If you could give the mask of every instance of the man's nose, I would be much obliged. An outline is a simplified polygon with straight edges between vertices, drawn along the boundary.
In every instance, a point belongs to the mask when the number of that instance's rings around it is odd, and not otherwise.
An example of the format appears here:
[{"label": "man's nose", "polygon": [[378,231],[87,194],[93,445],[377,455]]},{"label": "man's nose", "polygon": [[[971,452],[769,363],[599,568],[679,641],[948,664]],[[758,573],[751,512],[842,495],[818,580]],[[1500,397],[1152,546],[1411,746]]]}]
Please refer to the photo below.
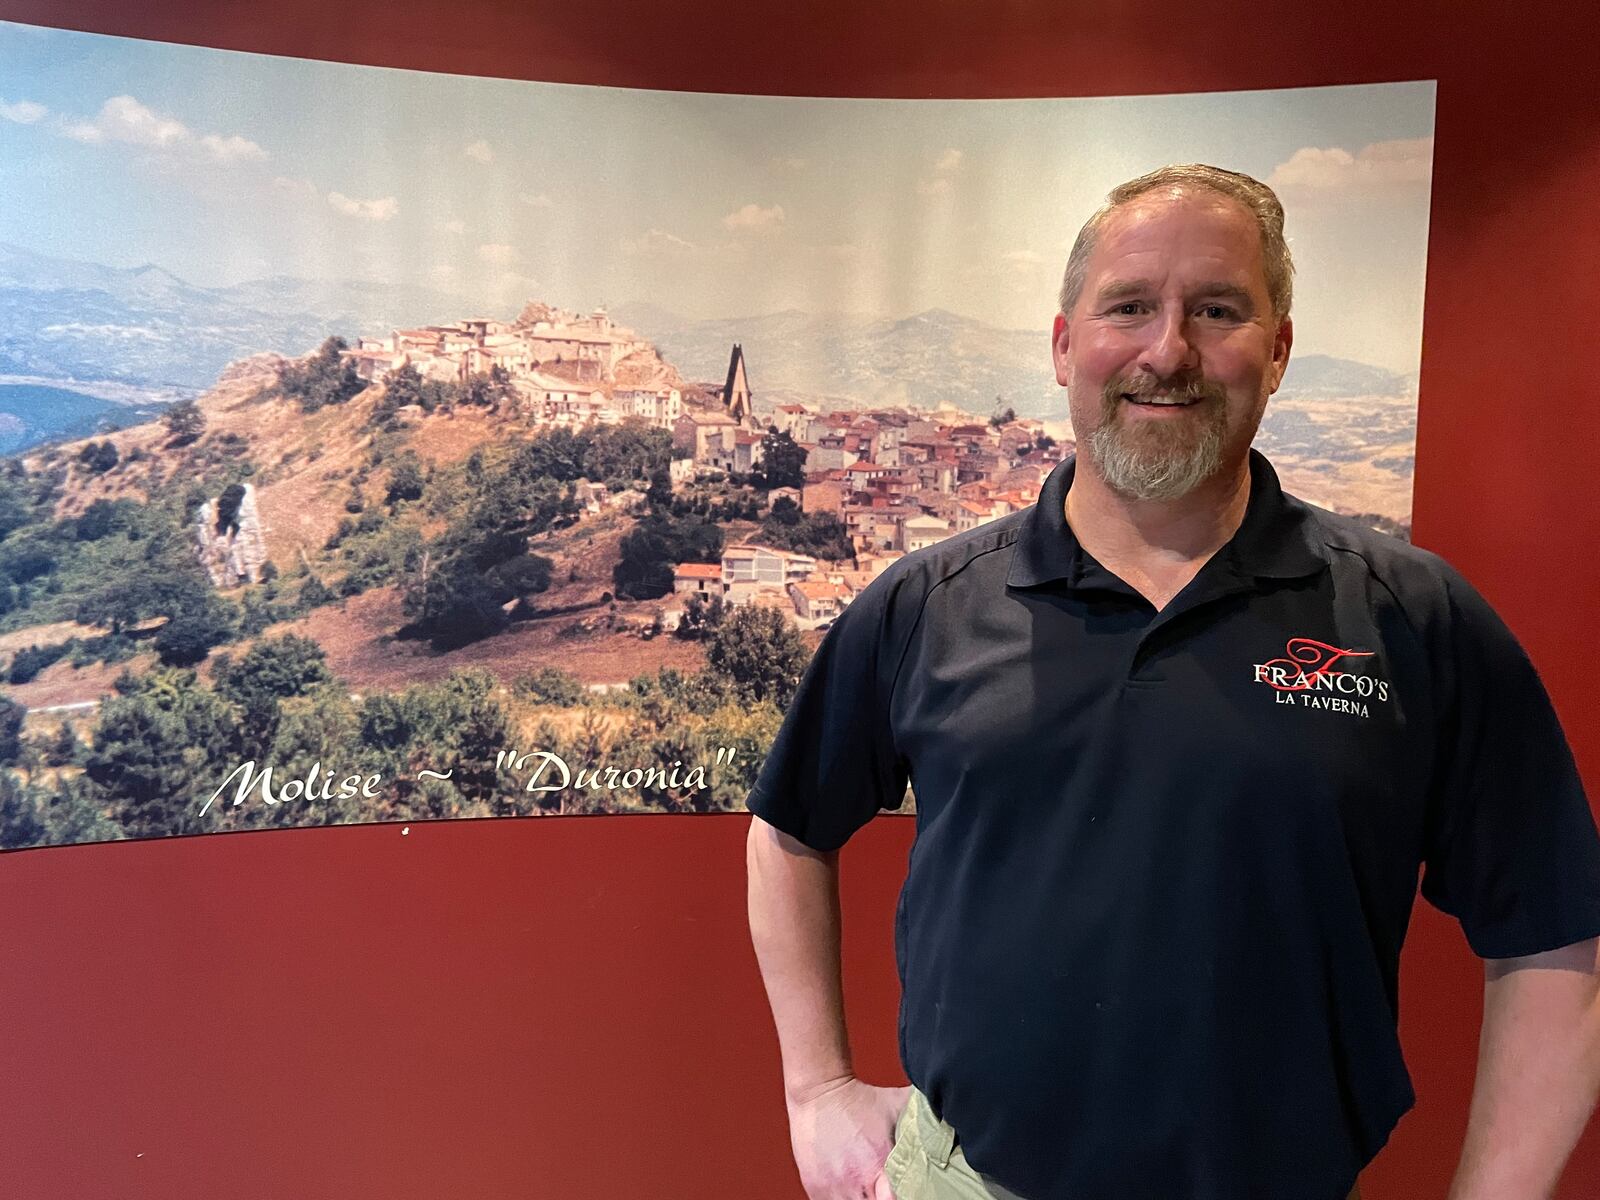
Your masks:
[{"label": "man's nose", "polygon": [[1162,379],[1195,369],[1199,364],[1198,352],[1190,340],[1183,313],[1169,312],[1159,317],[1148,326],[1149,337],[1141,357],[1141,365],[1144,370]]}]

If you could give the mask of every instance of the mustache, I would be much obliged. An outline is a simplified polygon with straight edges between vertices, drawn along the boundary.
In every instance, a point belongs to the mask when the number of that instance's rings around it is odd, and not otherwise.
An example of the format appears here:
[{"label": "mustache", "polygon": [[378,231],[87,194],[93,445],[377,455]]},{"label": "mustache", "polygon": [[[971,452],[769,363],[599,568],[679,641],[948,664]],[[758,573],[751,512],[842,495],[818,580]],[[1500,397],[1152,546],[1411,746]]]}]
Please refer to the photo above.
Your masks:
[{"label": "mustache", "polygon": [[1225,389],[1219,384],[1201,377],[1193,377],[1173,385],[1164,384],[1148,375],[1132,378],[1115,378],[1107,382],[1103,390],[1103,399],[1109,405],[1113,405],[1123,394],[1141,397],[1171,397],[1186,400],[1221,402],[1226,399]]}]

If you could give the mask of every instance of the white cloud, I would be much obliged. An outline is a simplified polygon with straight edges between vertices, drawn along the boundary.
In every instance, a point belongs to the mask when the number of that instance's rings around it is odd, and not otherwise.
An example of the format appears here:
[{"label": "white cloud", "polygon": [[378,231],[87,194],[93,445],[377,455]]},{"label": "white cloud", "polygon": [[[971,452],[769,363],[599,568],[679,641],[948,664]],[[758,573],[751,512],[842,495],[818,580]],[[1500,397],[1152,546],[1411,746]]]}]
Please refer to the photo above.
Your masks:
[{"label": "white cloud", "polygon": [[520,198],[522,202],[536,208],[549,208],[553,206],[553,202],[549,196],[543,193],[537,194],[521,193]]},{"label": "white cloud", "polygon": [[452,264],[448,263],[437,263],[431,269],[431,275],[435,278],[441,280],[448,280],[454,276],[457,272],[457,268]]},{"label": "white cloud", "polygon": [[128,94],[107,99],[94,123],[103,135],[114,140],[149,146],[167,146],[188,140],[192,135],[183,123],[171,117],[160,115]]},{"label": "white cloud", "polygon": [[21,100],[13,102],[0,101],[0,119],[20,124],[32,124],[44,117],[49,111],[45,106],[29,100]]},{"label": "white cloud", "polygon": [[946,175],[955,173],[961,166],[963,159],[963,152],[953,147],[945,150],[935,162],[934,169],[937,173]]},{"label": "white cloud", "polygon": [[693,243],[658,228],[652,228],[636,239],[625,239],[622,243],[623,252],[630,254],[677,254],[693,252],[696,248]]},{"label": "white cloud", "polygon": [[725,228],[732,230],[772,230],[781,226],[784,220],[784,210],[777,204],[764,209],[755,203],[749,203],[734,212],[722,217],[722,223]]},{"label": "white cloud", "polygon": [[480,139],[467,145],[464,150],[464,154],[478,162],[488,164],[494,162],[494,152],[487,141]]},{"label": "white cloud", "polygon": [[200,139],[201,146],[216,161],[225,165],[247,161],[264,161],[268,156],[265,150],[252,141],[237,135],[225,137],[207,134]]},{"label": "white cloud", "polygon": [[948,178],[937,178],[929,180],[919,180],[916,186],[919,194],[925,197],[932,197],[942,195],[951,191],[952,185]]},{"label": "white cloud", "polygon": [[455,235],[459,235],[465,232],[465,222],[459,219],[454,219],[446,221],[441,221],[437,223],[438,230],[445,233]]},{"label": "white cloud", "polygon": [[393,218],[398,212],[398,203],[396,198],[392,196],[369,200],[359,200],[347,197],[336,191],[330,191],[327,197],[328,203],[337,211],[345,215],[373,221],[386,221]]},{"label": "white cloud", "polygon": [[124,94],[107,99],[92,121],[65,120],[60,129],[65,136],[89,144],[116,142],[170,151],[186,148],[197,151],[215,163],[229,166],[244,162],[261,162],[270,156],[260,145],[240,135],[196,134],[180,120],[152,109],[132,96]]},{"label": "white cloud", "polygon": [[1001,259],[1018,273],[1025,273],[1046,265],[1046,261],[1042,255],[1030,249],[1022,249],[1005,253]]},{"label": "white cloud", "polygon": [[478,258],[487,263],[500,266],[507,266],[519,259],[519,254],[514,246],[503,243],[491,243],[478,246],[477,253]]},{"label": "white cloud", "polygon": [[827,245],[820,248],[820,252],[827,257],[841,261],[848,261],[856,259],[860,253],[860,247],[852,243],[846,242],[840,242]]},{"label": "white cloud", "polygon": [[806,169],[808,162],[805,158],[792,156],[774,156],[769,160],[772,166],[780,169],[797,172]]},{"label": "white cloud", "polygon": [[1266,182],[1276,191],[1306,196],[1377,190],[1425,183],[1431,178],[1432,138],[1390,140],[1369,144],[1354,154],[1340,147],[1321,148],[1303,147],[1273,169]]}]

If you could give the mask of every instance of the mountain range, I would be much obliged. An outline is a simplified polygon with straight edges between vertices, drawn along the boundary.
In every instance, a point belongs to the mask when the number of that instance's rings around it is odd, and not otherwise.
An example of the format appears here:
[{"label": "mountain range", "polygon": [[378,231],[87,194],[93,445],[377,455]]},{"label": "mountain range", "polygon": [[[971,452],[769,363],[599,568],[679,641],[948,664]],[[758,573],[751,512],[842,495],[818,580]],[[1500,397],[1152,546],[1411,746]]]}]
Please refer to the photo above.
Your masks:
[{"label": "mountain range", "polygon": [[[89,433],[91,422],[117,426],[150,418],[160,404],[210,388],[228,364],[259,352],[303,355],[333,333],[349,337],[474,316],[513,316],[478,309],[473,302],[444,292],[371,281],[276,276],[218,289],[193,285],[155,264],[125,269],[53,257],[0,242],[0,385],[0,436],[0,453],[11,453],[56,437]],[[741,344],[758,413],[780,403],[804,401],[841,407],[902,404],[931,410],[947,404],[981,417],[1009,406],[1019,415],[1064,422],[1067,405],[1050,366],[1048,330],[1005,330],[939,308],[900,318],[791,310],[751,317],[694,319],[641,300],[613,307],[611,317],[653,342],[687,379],[721,383],[733,343]],[[1283,385],[1270,404],[1258,442],[1271,455],[1297,461],[1326,494],[1376,486],[1379,512],[1407,512],[1416,402],[1416,377],[1345,359],[1309,353],[1292,359]],[[103,410],[64,402],[57,388],[97,398]]]}]

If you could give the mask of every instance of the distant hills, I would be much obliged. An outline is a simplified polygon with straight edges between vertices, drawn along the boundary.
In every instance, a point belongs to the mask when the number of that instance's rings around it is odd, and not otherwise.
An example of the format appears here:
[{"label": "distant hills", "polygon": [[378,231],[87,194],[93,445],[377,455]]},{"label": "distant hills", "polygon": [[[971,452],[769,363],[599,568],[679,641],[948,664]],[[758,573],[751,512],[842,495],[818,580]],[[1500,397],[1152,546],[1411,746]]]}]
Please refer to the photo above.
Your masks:
[{"label": "distant hills", "polygon": [[62,380],[117,381],[155,392],[209,388],[228,363],[268,350],[296,357],[314,348],[332,332],[349,336],[468,315],[469,302],[442,292],[367,281],[270,278],[224,288],[197,287],[153,264],[124,269],[47,256],[0,242],[0,374]]},{"label": "distant hills", "polygon": [[[947,403],[984,416],[993,410],[997,396],[1020,416],[1065,419],[1065,397],[1051,369],[1049,331],[1001,330],[938,308],[898,320],[836,314],[810,314],[793,310],[758,317],[691,320],[649,303],[628,303],[612,309],[613,317],[649,337],[689,378],[721,380],[732,342],[741,342],[758,408],[778,398],[829,397],[852,403],[912,403],[929,409]],[[1413,378],[1360,362],[1313,354],[1293,359],[1277,397],[1391,396],[1415,399]]]},{"label": "distant hills", "polygon": [[[166,402],[211,387],[229,363],[263,352],[301,356],[334,332],[348,337],[473,316],[510,317],[441,291],[356,280],[310,280],[278,276],[224,288],[197,287],[154,264],[125,269],[52,257],[0,243],[0,376],[24,377],[31,387],[0,386],[0,453],[12,453],[58,436],[83,436],[105,423],[121,425],[149,418]],[[938,308],[900,319],[791,310],[742,318],[695,319],[637,300],[614,307],[611,316],[651,341],[689,379],[721,382],[733,342],[742,344],[758,413],[778,403],[804,400],[832,406],[907,404],[929,410],[948,404],[982,417],[1005,405],[1025,416],[1064,421],[1067,405],[1050,367],[1048,330],[1004,330]],[[1269,406],[1258,443],[1271,455],[1301,464],[1306,491],[1335,496],[1356,488],[1382,513],[1407,514],[1415,421],[1415,378],[1367,364],[1314,354],[1292,358],[1284,384]],[[72,402],[52,387],[86,395]]]}]

